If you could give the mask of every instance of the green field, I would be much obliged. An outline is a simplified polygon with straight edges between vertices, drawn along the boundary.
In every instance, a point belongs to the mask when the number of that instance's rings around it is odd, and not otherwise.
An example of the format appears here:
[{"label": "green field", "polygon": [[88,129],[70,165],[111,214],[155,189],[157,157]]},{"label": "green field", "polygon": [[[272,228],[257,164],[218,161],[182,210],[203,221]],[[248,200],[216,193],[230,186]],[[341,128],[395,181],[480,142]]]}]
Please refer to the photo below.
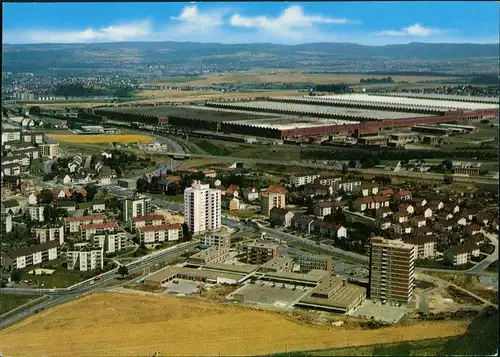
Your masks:
[{"label": "green field", "polygon": [[51,275],[35,275],[23,274],[23,279],[31,279],[36,284],[40,287],[48,288],[65,288],[90,278],[94,275],[93,272],[81,272],[77,270],[70,270],[63,268],[59,268]]},{"label": "green field", "polygon": [[39,298],[41,296],[24,295],[8,294],[0,293],[0,315],[5,314],[12,310]]},{"label": "green field", "polygon": [[346,348],[282,354],[277,354],[273,356],[443,356],[464,355],[475,356],[494,355],[498,350],[498,311],[491,311],[491,315],[485,314],[474,319],[469,326],[467,331],[464,335],[453,338],[438,339],[382,345],[365,346]]}]

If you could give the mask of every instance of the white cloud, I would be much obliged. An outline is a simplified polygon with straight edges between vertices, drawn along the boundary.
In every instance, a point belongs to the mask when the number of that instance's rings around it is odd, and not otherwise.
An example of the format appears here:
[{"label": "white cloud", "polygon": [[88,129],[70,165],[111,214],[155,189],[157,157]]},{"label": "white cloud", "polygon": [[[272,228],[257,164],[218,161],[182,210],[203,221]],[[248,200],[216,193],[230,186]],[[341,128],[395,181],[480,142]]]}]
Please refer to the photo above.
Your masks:
[{"label": "white cloud", "polygon": [[102,42],[115,42],[142,39],[151,34],[151,23],[148,19],[143,21],[126,24],[112,25],[107,27],[96,29],[89,28],[80,31],[68,30],[37,30],[4,32],[4,42],[9,43],[12,38],[14,43],[79,43]]},{"label": "white cloud", "polygon": [[309,29],[314,31],[314,24],[346,24],[352,21],[344,18],[333,18],[316,15],[305,15],[301,7],[297,5],[293,5],[283,11],[280,16],[273,18],[265,16],[246,17],[239,14],[234,14],[229,21],[232,26],[246,28],[253,28],[267,32],[282,37],[297,39],[302,39],[309,36],[304,33],[304,29]]},{"label": "white cloud", "polygon": [[221,26],[223,22],[222,18],[226,11],[222,10],[210,12],[202,13],[199,11],[196,5],[191,6],[185,6],[180,15],[175,17],[171,17],[171,20],[175,20],[181,23],[172,30],[177,31],[183,33],[190,33],[204,31],[208,31],[217,27]]},{"label": "white cloud", "polygon": [[427,28],[418,23],[404,28],[400,30],[388,30],[377,32],[377,35],[390,36],[410,36],[423,37],[427,37],[431,35],[439,34],[443,32],[443,30],[432,28]]}]

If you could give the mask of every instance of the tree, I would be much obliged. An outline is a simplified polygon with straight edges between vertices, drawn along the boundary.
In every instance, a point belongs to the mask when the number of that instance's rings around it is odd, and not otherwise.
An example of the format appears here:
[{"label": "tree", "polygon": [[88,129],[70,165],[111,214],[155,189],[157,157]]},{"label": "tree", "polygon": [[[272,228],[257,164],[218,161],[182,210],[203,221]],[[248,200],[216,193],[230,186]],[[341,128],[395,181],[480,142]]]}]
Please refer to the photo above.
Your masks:
[{"label": "tree", "polygon": [[449,159],[444,159],[442,163],[445,168],[449,171],[451,171],[453,167],[453,162]]},{"label": "tree", "polygon": [[192,239],[192,234],[189,229],[188,225],[185,223],[182,224],[183,237],[182,241],[191,241]]},{"label": "tree", "polygon": [[52,191],[51,191],[47,189],[43,189],[40,194],[40,203],[43,204],[49,204],[53,202],[54,195],[53,195]]},{"label": "tree", "polygon": [[124,265],[122,265],[118,268],[118,272],[122,277],[123,278],[129,274],[128,267]]},{"label": "tree", "polygon": [[447,184],[452,184],[453,182],[453,177],[451,176],[445,176],[444,179],[444,183]]},{"label": "tree", "polygon": [[87,209],[85,209],[83,213],[83,216],[88,216],[89,214],[89,210]]},{"label": "tree", "polygon": [[344,175],[348,173],[348,168],[349,168],[347,164],[345,163],[343,163],[342,166],[342,172]]},{"label": "tree", "polygon": [[16,269],[11,272],[11,280],[17,283],[19,283],[21,281],[22,277],[22,271],[17,269]]},{"label": "tree", "polygon": [[149,182],[144,178],[142,177],[138,179],[136,185],[137,192],[142,193],[148,192],[149,188]]},{"label": "tree", "polygon": [[85,186],[85,190],[87,191],[87,196],[86,196],[88,201],[91,201],[97,193],[99,189],[98,186],[92,183],[89,184]]},{"label": "tree", "polygon": [[72,199],[77,203],[81,203],[85,200],[84,199],[83,195],[79,192],[75,192],[74,194],[73,192]]},{"label": "tree", "polygon": [[29,114],[39,115],[41,112],[41,108],[38,106],[33,106],[29,108]]}]

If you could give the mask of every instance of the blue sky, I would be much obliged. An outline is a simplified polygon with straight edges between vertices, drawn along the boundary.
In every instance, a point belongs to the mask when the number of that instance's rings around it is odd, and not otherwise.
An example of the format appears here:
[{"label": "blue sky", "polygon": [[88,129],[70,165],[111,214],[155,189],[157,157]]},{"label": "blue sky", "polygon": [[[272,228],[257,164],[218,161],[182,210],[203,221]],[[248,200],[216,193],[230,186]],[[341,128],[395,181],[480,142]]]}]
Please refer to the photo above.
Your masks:
[{"label": "blue sky", "polygon": [[267,42],[285,44],[292,44],[316,42],[351,42],[370,45],[379,45],[416,42],[440,43],[444,42],[499,43],[499,3],[495,1],[485,2],[409,2],[241,2],[129,3],[3,3],[3,43],[82,43],[129,41],[181,41],[235,43],[248,43]]}]

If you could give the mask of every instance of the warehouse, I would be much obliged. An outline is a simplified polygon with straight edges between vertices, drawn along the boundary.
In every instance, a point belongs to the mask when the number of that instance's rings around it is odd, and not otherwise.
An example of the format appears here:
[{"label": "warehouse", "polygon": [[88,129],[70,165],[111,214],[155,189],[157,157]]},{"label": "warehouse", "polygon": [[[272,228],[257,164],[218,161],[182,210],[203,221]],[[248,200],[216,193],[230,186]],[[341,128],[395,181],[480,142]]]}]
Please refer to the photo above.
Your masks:
[{"label": "warehouse", "polygon": [[365,136],[367,137],[362,137],[358,138],[358,144],[372,146],[387,146],[388,140],[389,139],[385,136]]},{"label": "warehouse", "polygon": [[193,280],[203,282],[219,284],[225,283],[230,284],[235,284],[244,279],[246,274],[232,273],[212,271],[201,269],[197,269],[181,267],[167,267],[146,277],[144,280],[144,285],[155,286],[161,286],[176,279],[180,279]]}]

